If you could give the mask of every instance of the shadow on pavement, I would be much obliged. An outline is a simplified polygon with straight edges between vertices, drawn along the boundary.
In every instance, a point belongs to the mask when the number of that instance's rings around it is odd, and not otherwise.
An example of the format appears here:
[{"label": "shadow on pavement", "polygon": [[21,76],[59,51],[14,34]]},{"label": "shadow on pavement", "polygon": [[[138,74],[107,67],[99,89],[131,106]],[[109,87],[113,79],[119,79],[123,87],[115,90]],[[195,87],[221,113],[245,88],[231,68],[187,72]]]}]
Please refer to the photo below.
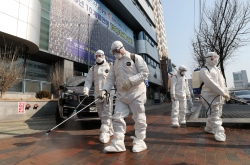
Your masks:
[{"label": "shadow on pavement", "polygon": [[101,125],[101,121],[75,121],[72,119],[71,121],[71,119],[65,122],[60,125],[56,125],[55,118],[53,117],[48,117],[50,118],[32,119],[27,120],[23,123],[25,123],[28,125],[29,129],[36,130],[49,130],[55,127],[57,127],[54,129],[69,130],[86,130],[95,129],[99,129]]}]

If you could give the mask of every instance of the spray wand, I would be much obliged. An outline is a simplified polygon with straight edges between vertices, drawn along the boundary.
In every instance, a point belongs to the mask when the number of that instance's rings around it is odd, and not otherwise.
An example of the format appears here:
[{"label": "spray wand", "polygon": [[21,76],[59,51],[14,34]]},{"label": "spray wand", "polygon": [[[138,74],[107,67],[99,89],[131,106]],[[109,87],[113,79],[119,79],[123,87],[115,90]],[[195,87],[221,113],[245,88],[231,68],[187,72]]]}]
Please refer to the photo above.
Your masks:
[{"label": "spray wand", "polygon": [[77,112],[76,111],[78,110],[76,110],[82,103],[87,97],[86,95],[83,99],[74,110],[75,114],[72,115],[68,118],[57,125],[51,129],[46,132],[46,135],[50,134],[48,133],[50,132],[65,122],[80,112],[88,107],[92,104],[96,102],[96,101],[100,99],[98,98],[94,101],[92,102],[88,105],[83,108]]}]

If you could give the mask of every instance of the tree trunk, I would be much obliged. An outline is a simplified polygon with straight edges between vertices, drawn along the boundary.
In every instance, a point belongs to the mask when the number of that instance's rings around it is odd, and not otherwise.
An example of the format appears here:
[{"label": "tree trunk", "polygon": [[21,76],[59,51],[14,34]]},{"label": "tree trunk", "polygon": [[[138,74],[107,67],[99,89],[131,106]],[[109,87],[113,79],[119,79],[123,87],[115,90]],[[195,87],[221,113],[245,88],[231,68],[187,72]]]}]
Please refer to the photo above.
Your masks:
[{"label": "tree trunk", "polygon": [[220,64],[221,72],[225,80],[225,83],[227,87],[227,83],[225,73],[223,62],[221,60]]}]

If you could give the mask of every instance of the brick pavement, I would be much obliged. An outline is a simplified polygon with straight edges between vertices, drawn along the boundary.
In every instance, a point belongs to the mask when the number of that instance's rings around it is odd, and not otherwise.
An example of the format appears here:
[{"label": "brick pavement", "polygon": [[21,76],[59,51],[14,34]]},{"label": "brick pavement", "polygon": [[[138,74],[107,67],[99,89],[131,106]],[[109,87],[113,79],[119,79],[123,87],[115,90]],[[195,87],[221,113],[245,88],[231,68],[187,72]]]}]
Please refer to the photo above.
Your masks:
[{"label": "brick pavement", "polygon": [[127,131],[125,140],[126,152],[118,153],[104,153],[103,148],[108,144],[101,144],[99,141],[99,123],[92,123],[87,127],[78,127],[68,122],[64,129],[57,129],[53,131],[47,136],[45,135],[46,131],[42,131],[34,133],[5,138],[0,140],[0,165],[10,164],[27,165],[31,164],[52,165],[68,165],[74,164],[79,165],[83,164],[90,165],[117,165],[126,164],[130,165],[134,164],[139,165],[169,164],[182,165],[193,164],[210,165],[214,164],[223,165],[236,165],[241,164],[250,165],[250,147],[249,129],[239,129],[225,128],[227,137],[227,142],[216,142],[212,134],[207,134],[203,131],[204,127],[191,127],[171,128],[170,123],[170,118],[171,104],[164,104],[167,106],[160,108],[146,111],[148,125],[146,142],[148,150],[138,153],[132,153],[132,141],[129,137],[134,134],[133,123],[131,116],[126,119],[127,123]]}]

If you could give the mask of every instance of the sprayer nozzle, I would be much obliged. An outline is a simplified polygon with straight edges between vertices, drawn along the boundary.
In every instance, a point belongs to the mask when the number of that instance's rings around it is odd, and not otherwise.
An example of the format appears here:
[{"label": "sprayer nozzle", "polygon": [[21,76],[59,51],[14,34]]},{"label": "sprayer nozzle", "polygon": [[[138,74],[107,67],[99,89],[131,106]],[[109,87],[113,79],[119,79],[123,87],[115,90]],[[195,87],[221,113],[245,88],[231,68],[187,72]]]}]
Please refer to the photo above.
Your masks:
[{"label": "sprayer nozzle", "polygon": [[51,130],[50,130],[46,132],[47,137],[50,131],[51,133]]}]

